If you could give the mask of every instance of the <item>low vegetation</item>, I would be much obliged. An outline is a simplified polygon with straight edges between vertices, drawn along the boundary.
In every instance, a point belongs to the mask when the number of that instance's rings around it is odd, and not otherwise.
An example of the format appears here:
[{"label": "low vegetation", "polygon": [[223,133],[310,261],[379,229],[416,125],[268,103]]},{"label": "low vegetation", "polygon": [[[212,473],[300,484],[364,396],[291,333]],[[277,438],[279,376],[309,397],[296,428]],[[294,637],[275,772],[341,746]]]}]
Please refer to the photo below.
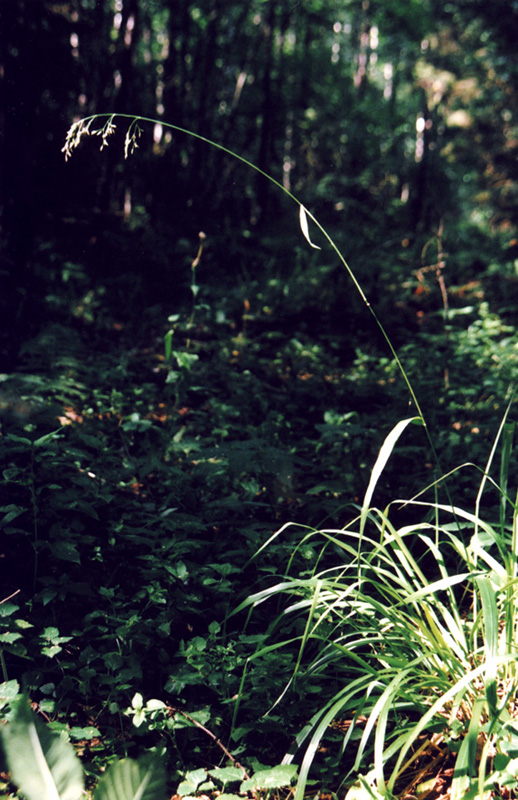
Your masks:
[{"label": "low vegetation", "polygon": [[[2,738],[10,776],[3,772],[4,792],[11,792],[11,777],[27,798],[77,798],[85,785],[93,797],[224,796],[330,792],[351,799],[512,797],[518,788],[518,724],[516,704],[517,555],[513,404],[518,338],[512,323],[492,311],[485,295],[465,304],[463,292],[417,316],[424,328],[395,345],[377,318],[379,345],[344,358],[349,332],[333,336],[325,320],[310,317],[314,295],[334,281],[332,266],[305,267],[286,284],[273,275],[227,287],[199,278],[209,244],[202,232],[192,254],[185,253],[184,302],[174,310],[158,303],[137,321],[126,319],[117,295],[120,277],[102,288],[86,286],[80,266],[54,254],[54,282],[45,301],[54,308],[49,322],[26,347],[22,368],[2,377],[2,444],[4,593],[0,605]],[[293,256],[302,262],[314,240],[308,221],[328,239],[333,259],[340,252],[317,222],[301,205],[302,244]],[[351,306],[352,327],[371,312],[354,274],[341,259],[364,302]],[[444,298],[438,257],[435,296]]]}]

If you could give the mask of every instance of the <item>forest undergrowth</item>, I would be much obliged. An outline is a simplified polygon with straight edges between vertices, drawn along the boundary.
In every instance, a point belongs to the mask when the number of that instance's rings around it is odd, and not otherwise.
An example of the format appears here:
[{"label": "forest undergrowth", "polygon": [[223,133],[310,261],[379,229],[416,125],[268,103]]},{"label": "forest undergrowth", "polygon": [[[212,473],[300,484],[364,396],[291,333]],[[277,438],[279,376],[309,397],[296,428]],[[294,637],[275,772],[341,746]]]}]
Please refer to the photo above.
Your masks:
[{"label": "forest undergrowth", "polygon": [[[351,305],[346,328],[338,334],[315,309],[315,291],[331,310],[336,288],[334,253],[318,262],[298,249],[289,282],[272,269],[259,278],[219,285],[209,277],[216,257],[202,233],[197,243],[182,242],[177,302],[157,300],[127,314],[131,282],[122,270],[100,284],[89,283],[86,269],[54,251],[45,303],[48,321],[21,349],[19,369],[1,377],[3,584],[0,615],[2,733],[9,766],[18,784],[14,752],[31,724],[26,708],[27,694],[38,719],[37,736],[70,744],[81,759],[88,789],[109,797],[111,773],[130,789],[149,769],[154,794],[190,796],[339,795],[352,800],[387,797],[451,798],[514,797],[518,786],[518,725],[516,717],[517,537],[512,405],[518,346],[513,320],[499,317],[484,294],[475,301],[459,291],[445,309],[437,273],[398,289],[385,303],[388,332],[402,313],[413,316],[413,328],[397,343],[405,377],[381,336],[379,346],[362,347],[363,308]],[[401,298],[419,298],[424,283],[437,305],[424,311]],[[416,414],[405,375],[422,406]],[[44,243],[39,252],[43,272],[49,267]],[[307,216],[301,216],[303,232],[311,245]],[[3,792],[15,792],[4,769]],[[83,777],[71,767],[76,793]],[[144,234],[127,230],[129,242]]]}]

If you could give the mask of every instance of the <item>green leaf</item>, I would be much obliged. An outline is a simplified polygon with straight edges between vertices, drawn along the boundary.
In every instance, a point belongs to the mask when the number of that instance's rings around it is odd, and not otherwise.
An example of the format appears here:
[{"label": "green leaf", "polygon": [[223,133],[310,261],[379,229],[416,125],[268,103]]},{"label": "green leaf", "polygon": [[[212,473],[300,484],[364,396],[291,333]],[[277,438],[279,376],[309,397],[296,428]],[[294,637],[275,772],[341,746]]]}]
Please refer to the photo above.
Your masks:
[{"label": "green leaf", "polygon": [[41,447],[56,439],[62,438],[63,436],[62,432],[62,428],[60,428],[43,436],[39,438],[32,443],[35,448]]},{"label": "green leaf", "polygon": [[130,759],[123,759],[111,765],[98,783],[93,796],[94,800],[162,800],[166,795],[166,785],[165,774],[162,759],[155,754],[148,754],[137,761]]},{"label": "green leaf", "polygon": [[197,354],[180,351],[174,351],[173,354],[174,355],[178,365],[182,369],[188,371],[192,368],[193,364],[199,360],[199,356]]},{"label": "green leaf", "polygon": [[484,709],[485,699],[482,695],[475,699],[468,731],[461,745],[455,764],[451,789],[451,796],[452,800],[462,800],[466,795],[470,786],[470,777],[474,778],[477,772],[476,760],[477,758],[477,741],[480,731],[480,726],[481,716]]},{"label": "green leaf", "polygon": [[0,509],[0,511],[5,512],[5,515],[0,522],[3,525],[7,525],[26,511],[27,509],[23,507],[11,504],[7,506]]},{"label": "green leaf", "polygon": [[198,787],[207,777],[206,769],[200,768],[186,773],[184,779],[178,787],[177,794],[184,797],[195,793]]},{"label": "green leaf", "polygon": [[498,636],[499,618],[496,600],[496,591],[493,587],[490,578],[483,576],[476,578],[483,610],[484,626],[484,646],[486,662],[486,669],[485,680],[486,696],[489,706],[490,713],[495,713],[497,706],[497,684],[498,662]]},{"label": "green leaf", "polygon": [[236,767],[222,767],[209,770],[209,776],[225,785],[232,782],[242,781],[244,777],[244,769]]},{"label": "green leaf", "polygon": [[101,735],[100,731],[93,726],[87,726],[85,727],[71,727],[69,731],[70,738],[77,741],[90,740],[96,737],[100,737]]},{"label": "green leaf", "polygon": [[81,564],[80,556],[75,545],[69,542],[62,541],[58,541],[53,543],[49,543],[49,548],[53,556],[58,559],[78,564]]},{"label": "green leaf", "polygon": [[241,784],[240,791],[243,792],[253,791],[256,789],[275,789],[290,786],[292,782],[297,776],[297,765],[291,764],[285,764],[258,771],[250,778],[246,780]]},{"label": "green leaf", "polygon": [[5,643],[12,643],[22,638],[22,634],[14,632],[8,632],[0,634],[0,642]]},{"label": "green leaf", "polygon": [[20,687],[17,680],[13,679],[6,682],[0,683],[0,709],[2,709],[8,704],[12,703],[18,696],[20,691]]},{"label": "green leaf", "polygon": [[53,732],[32,713],[26,696],[22,696],[18,701],[11,721],[0,729],[7,765],[12,775],[12,779],[27,800],[79,800],[83,793],[83,773],[80,761],[76,757],[73,747],[58,734]]},{"label": "green leaf", "polygon": [[9,616],[19,610],[19,606],[13,603],[5,601],[0,604],[0,617],[5,617]]},{"label": "green leaf", "polygon": [[43,631],[41,635],[42,637],[51,641],[58,641],[60,636],[58,628],[53,626],[47,626]]}]

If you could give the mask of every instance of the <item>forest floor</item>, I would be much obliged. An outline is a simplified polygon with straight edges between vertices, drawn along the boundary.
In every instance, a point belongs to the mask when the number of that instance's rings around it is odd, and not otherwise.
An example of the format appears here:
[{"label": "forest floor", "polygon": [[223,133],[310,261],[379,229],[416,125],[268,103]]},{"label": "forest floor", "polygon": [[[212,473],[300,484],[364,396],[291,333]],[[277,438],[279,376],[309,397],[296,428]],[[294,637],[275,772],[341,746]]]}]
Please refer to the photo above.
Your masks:
[{"label": "forest floor", "polygon": [[[93,782],[113,759],[162,745],[168,747],[171,791],[197,768],[221,764],[221,741],[232,757],[258,770],[279,762],[309,719],[320,695],[337,689],[303,679],[291,686],[298,650],[296,629],[291,649],[265,646],[283,605],[258,607],[252,616],[232,614],[242,601],[290,574],[305,580],[337,557],[330,552],[323,555],[311,536],[315,530],[340,529],[359,511],[379,449],[405,403],[405,388],[387,357],[359,350],[348,363],[341,355],[346,344],[324,332],[315,337],[305,315],[281,315],[264,297],[254,310],[248,299],[218,298],[171,317],[159,303],[131,323],[106,310],[102,296],[87,293],[68,315],[56,314],[21,350],[19,369],[1,378],[4,584],[0,620],[3,649],[3,710],[23,687],[41,716],[73,742]],[[434,468],[417,430],[393,454],[393,466],[375,488],[380,509],[397,497],[410,497],[429,482]],[[452,771],[451,750],[434,737],[398,785],[398,797],[447,798]],[[337,719],[330,725],[326,742],[315,755],[315,778],[309,790],[339,792],[335,776],[347,774],[352,762],[339,753],[349,721]],[[483,401],[467,410],[458,405],[455,418],[442,433],[447,455],[464,431],[463,447],[483,452],[493,432]],[[415,523],[415,516],[404,510],[395,511],[399,525]],[[470,498],[473,485],[460,481],[460,492]]]}]

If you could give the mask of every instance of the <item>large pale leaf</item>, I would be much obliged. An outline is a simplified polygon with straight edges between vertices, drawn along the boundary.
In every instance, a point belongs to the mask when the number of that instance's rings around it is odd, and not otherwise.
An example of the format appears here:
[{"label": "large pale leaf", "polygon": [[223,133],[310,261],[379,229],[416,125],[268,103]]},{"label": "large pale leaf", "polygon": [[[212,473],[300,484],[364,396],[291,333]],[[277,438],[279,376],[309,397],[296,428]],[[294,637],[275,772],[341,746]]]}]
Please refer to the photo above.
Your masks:
[{"label": "large pale leaf", "polygon": [[82,797],[84,784],[82,766],[75,753],[74,748],[57,733],[52,731],[32,712],[26,697],[21,697],[17,703],[11,721],[6,725],[0,727],[0,731],[7,764],[12,776],[13,781],[27,800],[78,800]]},{"label": "large pale leaf", "polygon": [[94,800],[163,800],[166,796],[166,783],[162,758],[153,754],[142,757],[137,761],[130,759],[123,759],[111,765],[97,785],[94,794]]}]

